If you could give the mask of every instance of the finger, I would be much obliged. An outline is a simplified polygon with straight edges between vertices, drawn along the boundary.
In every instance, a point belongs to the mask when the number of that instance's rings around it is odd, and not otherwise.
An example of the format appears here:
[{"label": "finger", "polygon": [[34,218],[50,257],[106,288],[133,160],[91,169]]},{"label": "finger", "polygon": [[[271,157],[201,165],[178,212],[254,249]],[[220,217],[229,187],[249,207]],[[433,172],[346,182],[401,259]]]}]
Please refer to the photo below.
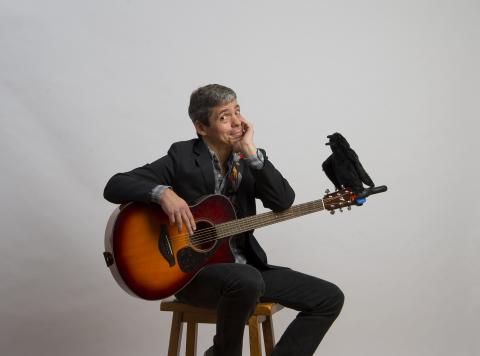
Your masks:
[{"label": "finger", "polygon": [[188,209],[187,212],[187,217],[189,218],[190,222],[191,225],[193,230],[196,230],[196,225],[195,220],[192,214],[190,209]]},{"label": "finger", "polygon": [[244,134],[251,130],[251,126],[250,124],[246,122],[242,122],[242,130]]},{"label": "finger", "polygon": [[247,121],[243,116],[240,120],[242,124],[242,126],[246,127],[247,128],[251,126],[251,123],[248,121]]},{"label": "finger", "polygon": [[175,222],[175,217],[173,212],[168,214],[170,224],[173,225]]},{"label": "finger", "polygon": [[193,235],[193,231],[190,224],[190,221],[185,211],[182,211],[182,219],[183,221],[186,226],[187,230],[190,235]]},{"label": "finger", "polygon": [[182,219],[180,211],[176,211],[175,214],[175,218],[176,222],[178,225],[178,232],[181,233],[182,229]]}]

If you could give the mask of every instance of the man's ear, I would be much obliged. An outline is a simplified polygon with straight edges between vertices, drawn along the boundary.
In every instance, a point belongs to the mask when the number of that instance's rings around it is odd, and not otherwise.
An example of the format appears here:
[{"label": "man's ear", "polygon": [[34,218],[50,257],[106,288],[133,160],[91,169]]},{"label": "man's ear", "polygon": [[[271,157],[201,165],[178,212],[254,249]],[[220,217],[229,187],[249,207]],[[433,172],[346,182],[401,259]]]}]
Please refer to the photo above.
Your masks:
[{"label": "man's ear", "polygon": [[206,136],[207,134],[205,129],[205,125],[199,121],[196,121],[194,124],[198,135],[202,136]]}]

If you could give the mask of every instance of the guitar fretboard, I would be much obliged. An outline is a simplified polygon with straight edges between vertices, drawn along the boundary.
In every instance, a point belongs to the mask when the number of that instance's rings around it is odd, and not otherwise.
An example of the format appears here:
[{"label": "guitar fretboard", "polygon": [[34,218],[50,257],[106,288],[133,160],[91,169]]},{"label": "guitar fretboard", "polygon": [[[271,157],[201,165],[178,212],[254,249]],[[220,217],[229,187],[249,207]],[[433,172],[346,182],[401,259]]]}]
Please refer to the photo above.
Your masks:
[{"label": "guitar fretboard", "polygon": [[284,221],[323,210],[325,209],[323,199],[319,199],[311,202],[303,203],[293,206],[288,209],[281,212],[267,212],[260,214],[219,224],[215,226],[216,234],[218,239],[234,235],[251,230]]}]

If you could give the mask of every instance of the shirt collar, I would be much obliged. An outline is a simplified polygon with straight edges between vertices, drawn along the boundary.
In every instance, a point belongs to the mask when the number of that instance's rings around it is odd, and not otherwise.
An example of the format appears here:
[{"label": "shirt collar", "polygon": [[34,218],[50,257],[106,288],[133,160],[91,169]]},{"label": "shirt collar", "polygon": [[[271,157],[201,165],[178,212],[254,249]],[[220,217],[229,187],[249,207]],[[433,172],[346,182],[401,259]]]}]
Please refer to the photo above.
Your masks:
[{"label": "shirt collar", "polygon": [[[220,167],[220,163],[218,158],[214,150],[204,141],[205,144],[215,165],[219,170]],[[227,162],[227,166],[230,167],[232,163],[236,163],[237,162],[241,159],[241,155],[239,153],[233,152],[232,153]]]}]

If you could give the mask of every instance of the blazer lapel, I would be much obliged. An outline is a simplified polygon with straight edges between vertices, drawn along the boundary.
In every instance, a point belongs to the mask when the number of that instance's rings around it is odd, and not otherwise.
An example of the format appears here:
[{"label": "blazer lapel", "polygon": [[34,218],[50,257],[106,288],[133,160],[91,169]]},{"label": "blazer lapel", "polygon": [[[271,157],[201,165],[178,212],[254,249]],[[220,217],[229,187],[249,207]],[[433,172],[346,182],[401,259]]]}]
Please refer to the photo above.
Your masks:
[{"label": "blazer lapel", "polygon": [[213,171],[212,160],[209,153],[208,149],[203,140],[199,139],[194,146],[194,154],[196,155],[195,160],[195,164],[200,168],[204,182],[205,188],[207,194],[213,194],[215,191],[215,180]]}]

